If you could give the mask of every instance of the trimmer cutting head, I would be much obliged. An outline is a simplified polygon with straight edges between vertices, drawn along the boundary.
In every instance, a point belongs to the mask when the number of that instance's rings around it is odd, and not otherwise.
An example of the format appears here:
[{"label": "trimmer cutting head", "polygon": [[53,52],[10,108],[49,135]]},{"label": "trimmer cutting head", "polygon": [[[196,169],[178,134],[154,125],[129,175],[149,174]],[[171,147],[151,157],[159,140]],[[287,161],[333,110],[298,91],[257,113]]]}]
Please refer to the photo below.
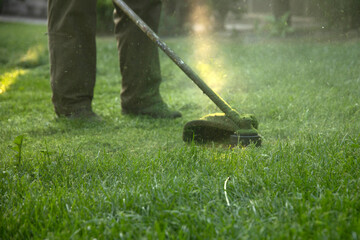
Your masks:
[{"label": "trimmer cutting head", "polygon": [[187,123],[184,127],[183,134],[183,140],[187,142],[195,141],[199,143],[214,142],[219,142],[231,145],[233,147],[237,145],[246,146],[253,142],[257,146],[261,146],[261,138],[257,131],[258,123],[254,116],[248,114],[240,116],[241,122],[241,128],[239,127],[223,113],[217,113],[205,116],[197,120],[191,121]]}]

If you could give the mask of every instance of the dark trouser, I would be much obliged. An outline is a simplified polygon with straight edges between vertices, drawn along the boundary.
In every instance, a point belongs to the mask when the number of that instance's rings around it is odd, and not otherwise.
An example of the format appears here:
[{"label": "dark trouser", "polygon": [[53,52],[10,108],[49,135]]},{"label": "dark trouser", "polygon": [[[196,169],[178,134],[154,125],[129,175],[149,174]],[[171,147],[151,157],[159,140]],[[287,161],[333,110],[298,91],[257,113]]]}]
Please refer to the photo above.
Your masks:
[{"label": "dark trouser", "polygon": [[[158,102],[162,101],[160,96],[159,89],[161,78],[159,58],[157,46],[149,40],[143,32],[122,13],[122,11],[116,8],[114,12],[115,34],[117,39],[120,65],[120,69],[122,76],[122,81],[121,104],[124,109],[137,110],[150,106]],[[157,32],[159,24],[161,9],[161,0],[130,0],[129,5],[155,32]]]},{"label": "dark trouser", "polygon": [[[59,115],[67,115],[80,109],[90,109],[94,91],[96,72],[96,45],[95,41],[96,27],[96,0],[49,0],[48,7],[48,26],[51,72],[51,85],[53,93],[52,100],[55,108],[55,112]],[[121,95],[122,107],[128,109],[140,109],[161,101],[159,87],[161,80],[159,58],[156,46],[120,11],[115,11],[114,17],[115,21],[115,33],[117,38],[122,79],[122,90]],[[161,8],[161,0],[127,0],[130,7],[156,31],[158,27]]]}]

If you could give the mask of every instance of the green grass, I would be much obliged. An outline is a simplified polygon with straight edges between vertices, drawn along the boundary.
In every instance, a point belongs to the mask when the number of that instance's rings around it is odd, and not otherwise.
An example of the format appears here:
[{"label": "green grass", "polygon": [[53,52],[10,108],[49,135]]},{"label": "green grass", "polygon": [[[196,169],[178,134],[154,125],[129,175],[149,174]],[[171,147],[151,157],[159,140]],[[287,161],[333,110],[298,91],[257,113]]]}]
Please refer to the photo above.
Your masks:
[{"label": "green grass", "polygon": [[[232,106],[245,113],[254,113],[259,120],[263,143],[261,148],[254,147],[229,149],[225,145],[210,144],[202,146],[182,143],[182,128],[186,122],[219,110],[162,54],[161,58],[164,81],[161,88],[165,101],[183,113],[183,118],[175,120],[156,120],[121,115],[119,97],[121,87],[115,40],[111,38],[98,38],[98,54],[97,80],[93,109],[105,119],[103,123],[57,120],[52,109],[47,46],[46,27],[17,24],[0,24],[0,87],[9,81],[10,72],[13,82],[0,97],[0,239],[91,239],[140,239],[360,239],[360,123],[360,41],[317,41],[313,39],[293,39],[248,41],[244,38],[214,38],[211,46],[212,52],[203,54],[203,62],[211,64],[224,80],[219,92]],[[167,39],[168,44],[192,66],[196,66],[198,55],[192,38]],[[231,178],[227,185],[230,207],[226,203],[223,188],[227,176]],[[22,143],[14,141],[19,136],[25,136]]]}]

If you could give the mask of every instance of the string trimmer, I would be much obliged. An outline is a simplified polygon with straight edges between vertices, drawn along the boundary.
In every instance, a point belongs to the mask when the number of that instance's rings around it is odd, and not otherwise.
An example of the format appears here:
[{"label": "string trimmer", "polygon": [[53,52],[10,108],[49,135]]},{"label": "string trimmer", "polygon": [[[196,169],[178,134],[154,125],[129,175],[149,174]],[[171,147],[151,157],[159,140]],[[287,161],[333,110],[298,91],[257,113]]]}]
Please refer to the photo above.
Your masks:
[{"label": "string trimmer", "polygon": [[198,120],[189,122],[184,126],[183,137],[183,141],[191,141],[193,140],[198,142],[217,141],[229,141],[233,146],[238,144],[247,145],[252,142],[257,146],[261,146],[261,138],[257,132],[258,122],[254,116],[249,114],[240,114],[234,109],[223,99],[208,86],[189,66],[168,47],[146,23],[122,0],[114,0],[115,3],[149,38],[184,72],[224,113],[208,115]]}]

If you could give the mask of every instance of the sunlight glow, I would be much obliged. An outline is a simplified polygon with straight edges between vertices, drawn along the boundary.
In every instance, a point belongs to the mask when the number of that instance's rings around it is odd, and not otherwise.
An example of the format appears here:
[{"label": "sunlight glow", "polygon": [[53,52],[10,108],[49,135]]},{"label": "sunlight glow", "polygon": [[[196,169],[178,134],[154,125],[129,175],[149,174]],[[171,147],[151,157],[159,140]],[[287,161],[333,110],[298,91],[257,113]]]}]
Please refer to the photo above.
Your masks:
[{"label": "sunlight glow", "polygon": [[3,73],[5,74],[0,75],[0,94],[1,94],[5,93],[8,88],[15,82],[18,77],[25,74],[27,72],[24,70],[20,69],[16,69],[14,70],[9,72]]},{"label": "sunlight glow", "polygon": [[191,9],[192,9],[190,15],[190,22],[192,23],[193,29],[196,34],[208,34],[211,30],[210,25],[211,27],[210,20],[210,11],[209,7],[200,1],[196,3],[194,2]]},{"label": "sunlight glow", "polygon": [[194,34],[193,40],[194,50],[195,67],[200,76],[213,90],[217,92],[221,91],[225,84],[226,76],[223,59],[220,56],[216,42],[211,38],[211,28],[212,24],[210,10],[208,6],[200,3],[196,4],[194,2],[190,16],[190,20],[192,23]]},{"label": "sunlight glow", "polygon": [[45,47],[42,45],[38,45],[31,47],[27,52],[20,60],[20,62],[35,63],[39,61],[39,59],[44,52],[45,51]]}]

